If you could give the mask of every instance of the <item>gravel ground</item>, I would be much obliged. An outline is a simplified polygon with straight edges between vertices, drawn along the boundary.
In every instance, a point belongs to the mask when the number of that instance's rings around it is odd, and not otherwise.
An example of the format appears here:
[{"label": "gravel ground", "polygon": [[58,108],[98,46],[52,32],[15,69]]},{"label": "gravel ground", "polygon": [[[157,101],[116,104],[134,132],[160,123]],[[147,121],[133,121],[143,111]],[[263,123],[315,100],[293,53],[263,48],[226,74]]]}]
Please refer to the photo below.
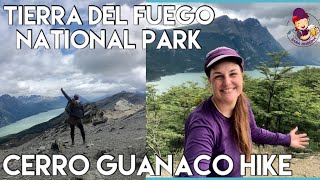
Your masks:
[{"label": "gravel ground", "polygon": [[[12,148],[8,150],[0,150],[0,179],[28,179],[32,180],[53,179],[86,179],[90,180],[99,179],[144,179],[144,176],[135,176],[136,172],[129,176],[124,176],[118,171],[114,174],[110,176],[105,176],[98,172],[96,167],[97,159],[104,154],[109,154],[118,157],[118,154],[124,154],[124,164],[127,171],[130,167],[130,154],[136,154],[136,161],[135,165],[138,166],[141,162],[145,154],[145,139],[146,135],[145,120],[145,110],[142,110],[127,118],[100,124],[95,126],[89,124],[85,124],[84,127],[86,134],[87,144],[83,145],[79,130],[76,126],[75,133],[75,146],[71,146],[70,139],[70,130],[68,126],[62,125],[57,128],[52,129],[40,136],[18,147]],[[69,176],[47,176],[43,175],[39,176],[8,176],[3,169],[2,164],[5,157],[10,154],[15,154],[19,155],[24,154],[46,154],[50,156],[54,154],[60,154],[65,156],[69,159],[76,154],[80,154],[84,155],[89,159],[90,165],[89,171],[84,176],[73,176],[69,170],[68,166],[64,169]],[[9,166],[16,169],[21,169],[21,165],[20,161],[12,161]],[[56,140],[57,141],[61,150],[57,151],[52,150],[51,146]],[[83,163],[75,161],[75,169],[83,167]],[[118,162],[118,158],[116,158],[111,162]],[[51,166],[47,169],[52,173]]]},{"label": "gravel ground", "polygon": [[291,168],[294,177],[320,177],[320,154],[314,154],[303,159],[295,158],[294,157],[291,161]]}]

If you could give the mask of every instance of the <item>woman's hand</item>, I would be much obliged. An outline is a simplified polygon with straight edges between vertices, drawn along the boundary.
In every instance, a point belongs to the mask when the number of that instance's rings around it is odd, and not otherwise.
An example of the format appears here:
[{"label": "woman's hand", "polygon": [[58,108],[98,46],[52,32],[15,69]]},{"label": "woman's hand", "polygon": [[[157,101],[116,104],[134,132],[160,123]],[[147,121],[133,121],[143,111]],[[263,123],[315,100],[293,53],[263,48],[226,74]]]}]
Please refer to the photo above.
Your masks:
[{"label": "woman's hand", "polygon": [[296,133],[298,129],[298,127],[296,127],[296,128],[290,131],[291,141],[290,146],[296,148],[304,148],[306,147],[304,146],[309,144],[308,142],[309,138],[308,138],[306,133],[300,134],[296,134]]}]

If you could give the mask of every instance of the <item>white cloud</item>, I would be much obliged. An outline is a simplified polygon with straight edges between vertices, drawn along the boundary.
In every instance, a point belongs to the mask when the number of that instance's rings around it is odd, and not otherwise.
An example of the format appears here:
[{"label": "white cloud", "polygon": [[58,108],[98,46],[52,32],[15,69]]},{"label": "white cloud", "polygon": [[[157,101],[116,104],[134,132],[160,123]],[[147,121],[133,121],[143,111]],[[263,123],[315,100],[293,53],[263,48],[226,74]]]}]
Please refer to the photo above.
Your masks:
[{"label": "white cloud", "polygon": [[[76,93],[88,98],[113,94],[123,90],[141,90],[145,89],[145,50],[141,50],[141,26],[105,26],[99,25],[92,28],[95,32],[101,29],[107,29],[108,36],[113,29],[121,30],[126,27],[130,32],[130,42],[137,42],[138,48],[134,50],[105,49],[97,47],[96,49],[82,49],[74,51],[70,54],[66,54],[59,50],[45,50],[44,48],[36,49],[30,49],[25,47],[22,49],[16,49],[16,28],[26,35],[26,30],[32,28],[34,39],[42,28],[50,44],[53,44],[53,36],[49,34],[49,30],[53,27],[43,25],[39,26],[17,26],[19,25],[8,26],[6,13],[0,13],[0,42],[3,46],[0,50],[0,65],[1,69],[0,74],[0,94],[21,95],[28,95],[35,94],[51,96],[56,96],[61,95],[60,88],[63,87],[67,92]],[[106,2],[93,0],[91,1],[82,1],[76,5],[79,12],[86,13],[88,5],[94,4],[100,7]],[[128,1],[121,1],[122,6],[125,18],[131,19],[130,14],[132,10],[132,6],[126,5],[135,3]],[[55,1],[55,4],[60,4],[68,11],[73,7],[74,2],[68,1]],[[28,1],[27,4],[42,4],[50,6],[51,4],[46,1]],[[81,14],[82,17],[88,14]],[[25,4],[21,0],[21,4]]]},{"label": "white cloud", "polygon": [[[319,15],[320,11],[319,4],[317,3],[303,3],[305,4],[297,3],[273,3],[268,3],[170,3],[178,6],[184,5],[188,5],[196,8],[205,4],[211,6],[215,12],[216,18],[220,16],[226,15],[232,19],[244,20],[250,18],[254,18],[258,19],[263,26],[267,27],[271,34],[277,39],[278,39],[286,35],[288,28],[285,27],[288,21],[291,21],[293,9],[300,7],[303,8],[306,12],[316,16],[316,18],[320,19]],[[155,27],[159,29],[164,29],[180,27],[181,25],[177,24],[176,26],[167,26],[159,25]],[[154,9],[158,5],[162,5],[166,3],[151,3]]]}]

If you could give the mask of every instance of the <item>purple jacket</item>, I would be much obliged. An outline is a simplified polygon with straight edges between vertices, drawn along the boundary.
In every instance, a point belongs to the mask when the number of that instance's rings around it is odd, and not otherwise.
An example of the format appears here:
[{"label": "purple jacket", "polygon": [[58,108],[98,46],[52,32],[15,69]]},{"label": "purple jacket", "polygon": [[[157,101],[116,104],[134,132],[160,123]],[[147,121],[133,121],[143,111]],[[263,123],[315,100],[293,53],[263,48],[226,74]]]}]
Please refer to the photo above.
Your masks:
[{"label": "purple jacket", "polygon": [[[233,159],[234,167],[232,171],[228,176],[233,177],[240,177],[240,152],[231,133],[232,118],[227,118],[220,113],[212,102],[210,97],[199,105],[190,115],[185,125],[184,155],[195,177],[202,177],[196,173],[193,167],[194,160],[200,155],[207,155],[211,156],[211,160],[201,160],[198,165],[201,170],[205,170],[209,169],[212,173],[208,176],[219,176],[212,170],[212,160],[219,155],[225,154]],[[278,133],[274,133],[261,128],[257,127],[251,107],[249,107],[249,116],[251,136],[251,140],[256,143],[263,144],[290,146],[290,134],[287,135]],[[226,170],[228,167],[228,162],[224,160],[220,160],[217,167],[221,170]]]},{"label": "purple jacket", "polygon": [[308,34],[309,30],[307,29],[303,30],[297,30],[297,35],[299,39],[301,36],[304,36]]}]

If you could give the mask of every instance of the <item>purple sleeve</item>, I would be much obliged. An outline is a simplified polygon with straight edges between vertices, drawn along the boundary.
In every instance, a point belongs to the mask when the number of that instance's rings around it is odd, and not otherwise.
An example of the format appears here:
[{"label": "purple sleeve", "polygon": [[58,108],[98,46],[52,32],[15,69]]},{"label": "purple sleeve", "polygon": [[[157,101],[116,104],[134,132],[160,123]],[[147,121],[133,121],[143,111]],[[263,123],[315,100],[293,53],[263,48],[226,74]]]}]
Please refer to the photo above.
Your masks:
[{"label": "purple sleeve", "polygon": [[[208,122],[200,115],[191,114],[186,124],[185,131],[186,135],[184,151],[184,155],[188,163],[194,177],[201,177],[201,175],[197,174],[194,169],[194,161],[198,156],[203,155],[207,155],[212,156],[212,148],[214,144],[213,140],[214,142],[213,132],[210,128],[210,126]],[[205,170],[209,169],[210,160],[201,160],[199,164],[198,165],[201,170]]]},{"label": "purple sleeve", "polygon": [[298,30],[297,33],[298,38],[300,38],[302,36],[306,36],[309,32],[309,30],[307,29],[305,30]]},{"label": "purple sleeve", "polygon": [[249,116],[251,132],[252,141],[255,143],[262,144],[279,145],[286,146],[290,146],[291,140],[291,138],[289,134],[284,134],[271,132],[262,128],[258,127],[257,128],[256,122],[252,111],[249,107]]}]

